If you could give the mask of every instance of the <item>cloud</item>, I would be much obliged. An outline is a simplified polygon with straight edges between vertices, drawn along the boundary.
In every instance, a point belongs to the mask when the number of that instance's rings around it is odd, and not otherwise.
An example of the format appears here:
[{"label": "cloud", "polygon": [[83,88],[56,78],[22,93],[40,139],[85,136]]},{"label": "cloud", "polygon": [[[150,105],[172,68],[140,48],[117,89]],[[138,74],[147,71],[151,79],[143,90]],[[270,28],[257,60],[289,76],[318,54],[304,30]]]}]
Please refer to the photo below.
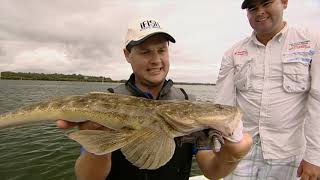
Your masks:
[{"label": "cloud", "polygon": [[70,67],[70,62],[66,60],[66,55],[60,52],[44,47],[30,51],[26,51],[15,57],[14,62],[14,67],[11,68],[13,69],[30,70],[38,72],[46,72],[50,69],[54,69],[58,72],[62,72],[68,70],[68,67]]},{"label": "cloud", "polygon": [[[122,50],[127,23],[132,19],[139,16],[150,16],[158,18],[173,34],[178,43],[170,44],[171,54],[171,70],[169,74],[170,78],[177,81],[202,82],[215,82],[218,72],[222,55],[225,51],[235,43],[252,32],[247,21],[245,11],[240,9],[241,0],[231,0],[217,1],[205,0],[201,1],[169,0],[154,1],[142,0],[133,1],[127,0],[97,0],[93,1],[87,0],[30,0],[26,1],[16,0],[1,0],[0,13],[0,71],[12,70],[21,71],[37,71],[50,73],[54,72],[109,76],[113,79],[127,79],[131,72],[131,67],[125,60]],[[286,13],[286,18],[290,24],[302,24],[313,27],[319,27],[320,7],[319,0],[291,0]]]},{"label": "cloud", "polygon": [[[56,1],[48,3],[47,1],[32,0],[25,3],[20,1],[10,0],[8,1],[4,0],[0,8],[0,25],[0,40],[1,44],[8,44],[6,50],[10,54],[0,62],[2,70],[34,71],[49,72],[63,72],[68,73],[73,72],[95,74],[104,73],[104,69],[109,70],[120,63],[125,65],[122,55],[122,35],[125,30],[126,23],[116,23],[114,16],[118,17],[119,22],[122,22],[121,17],[122,13],[121,8],[117,3],[110,3],[103,1],[95,1],[95,4],[90,1]],[[51,57],[45,56],[41,57],[43,63],[39,64],[35,67],[30,67],[36,60],[23,61],[21,57],[29,56],[30,60],[38,55],[30,56],[35,53],[39,55],[39,51],[43,51],[42,54],[48,54],[49,51],[65,54],[65,59],[58,61],[44,60]],[[63,64],[67,68],[61,68],[59,64]],[[45,51],[43,47],[48,47]],[[67,62],[73,63],[66,65]]]},{"label": "cloud", "polygon": [[7,55],[6,54],[6,53],[2,48],[1,46],[0,48],[0,57],[3,56]]}]

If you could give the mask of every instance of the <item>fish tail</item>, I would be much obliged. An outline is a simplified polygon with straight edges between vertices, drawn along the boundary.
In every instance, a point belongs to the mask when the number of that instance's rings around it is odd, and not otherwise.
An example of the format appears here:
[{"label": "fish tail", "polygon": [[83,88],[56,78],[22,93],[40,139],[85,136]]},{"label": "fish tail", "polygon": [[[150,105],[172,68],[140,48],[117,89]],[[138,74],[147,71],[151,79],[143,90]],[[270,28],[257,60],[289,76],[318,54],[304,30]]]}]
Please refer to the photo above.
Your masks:
[{"label": "fish tail", "polygon": [[57,112],[50,112],[40,111],[26,112],[22,112],[18,111],[20,112],[13,112],[1,115],[0,116],[0,128],[5,128],[17,126],[34,123],[40,122],[44,122],[57,120],[59,116]]}]

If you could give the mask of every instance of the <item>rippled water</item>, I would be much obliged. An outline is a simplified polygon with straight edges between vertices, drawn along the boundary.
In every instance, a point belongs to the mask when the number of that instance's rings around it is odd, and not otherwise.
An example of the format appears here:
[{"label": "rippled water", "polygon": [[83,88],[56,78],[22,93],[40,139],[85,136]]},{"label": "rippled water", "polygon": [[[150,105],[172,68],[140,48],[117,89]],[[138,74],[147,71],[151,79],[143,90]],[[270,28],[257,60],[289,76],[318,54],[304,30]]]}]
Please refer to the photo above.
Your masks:
[{"label": "rippled water", "polygon": [[[38,124],[30,126],[2,129],[0,131],[0,180],[70,180],[75,179],[73,169],[74,164],[76,159],[79,155],[79,145],[66,137],[67,131],[56,128],[55,123],[49,124]],[[0,113],[11,111],[19,107],[32,103],[44,100],[55,96],[68,95],[83,94],[94,91],[105,91],[110,87],[114,87],[119,84],[113,83],[99,83],[77,82],[36,81],[22,81],[0,80]],[[196,95],[197,99],[214,101],[214,86],[206,86],[198,85],[194,86],[186,85],[179,85],[179,87],[183,87],[187,92]],[[192,171],[192,175],[196,175],[200,173],[195,162],[193,163]]]}]

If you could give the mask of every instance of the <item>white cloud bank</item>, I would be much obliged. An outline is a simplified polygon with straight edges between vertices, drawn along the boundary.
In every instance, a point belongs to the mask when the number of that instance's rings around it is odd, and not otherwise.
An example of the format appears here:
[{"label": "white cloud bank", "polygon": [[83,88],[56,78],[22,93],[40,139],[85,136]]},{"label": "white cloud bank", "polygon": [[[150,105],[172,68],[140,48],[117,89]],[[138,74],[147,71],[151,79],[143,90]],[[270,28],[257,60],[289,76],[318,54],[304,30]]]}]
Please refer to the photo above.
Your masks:
[{"label": "white cloud bank", "polygon": [[[177,43],[171,45],[171,70],[168,77],[176,81],[214,83],[219,69],[222,53],[234,43],[252,33],[247,21],[245,11],[240,9],[241,0],[229,0],[219,1],[205,0],[201,1],[181,0],[161,0],[157,1],[141,0],[134,1],[126,0],[97,0],[93,1],[87,0],[58,0],[54,1],[44,0],[30,0],[26,1],[14,0],[0,0],[0,71],[12,71],[78,74],[105,76],[115,79],[127,79],[131,72],[131,68],[124,58],[122,52],[127,23],[131,19],[138,16],[152,16],[161,20],[175,36]],[[291,25],[303,25],[320,29],[320,0],[290,0],[285,17]]]}]

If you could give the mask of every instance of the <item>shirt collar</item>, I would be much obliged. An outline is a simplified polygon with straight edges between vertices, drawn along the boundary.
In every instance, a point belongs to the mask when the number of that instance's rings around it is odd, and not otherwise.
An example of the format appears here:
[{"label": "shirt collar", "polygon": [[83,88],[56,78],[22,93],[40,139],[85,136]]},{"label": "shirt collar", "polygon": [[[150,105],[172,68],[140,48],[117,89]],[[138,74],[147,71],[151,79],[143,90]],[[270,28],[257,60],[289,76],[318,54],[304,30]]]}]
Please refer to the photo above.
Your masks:
[{"label": "shirt collar", "polygon": [[278,42],[282,42],[285,38],[285,36],[287,33],[289,28],[287,22],[285,22],[285,26],[284,27],[275,37],[277,38]]},{"label": "shirt collar", "polygon": [[[153,99],[153,98],[152,94],[148,92],[144,92],[138,88],[135,84],[135,75],[133,74],[132,73],[129,79],[125,84],[131,93],[134,93],[132,94],[139,97],[143,97],[149,99]],[[157,97],[157,100],[160,96],[162,96],[166,95],[170,90],[173,85],[173,81],[169,79],[170,80],[165,80],[164,84],[159,94],[159,97]]]}]

